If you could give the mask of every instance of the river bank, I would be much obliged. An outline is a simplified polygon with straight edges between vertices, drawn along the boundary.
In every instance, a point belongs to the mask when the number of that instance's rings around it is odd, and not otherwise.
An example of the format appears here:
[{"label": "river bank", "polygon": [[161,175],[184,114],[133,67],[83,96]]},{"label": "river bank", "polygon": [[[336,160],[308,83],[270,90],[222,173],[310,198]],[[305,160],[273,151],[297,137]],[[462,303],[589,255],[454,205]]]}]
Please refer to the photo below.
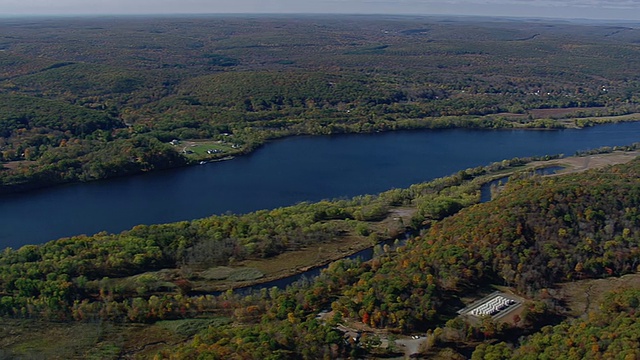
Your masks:
[{"label": "river bank", "polygon": [[[356,127],[329,128],[315,132],[301,132],[287,129],[276,131],[256,130],[251,132],[251,139],[238,139],[243,145],[203,139],[186,139],[181,141],[187,144],[210,143],[215,148],[222,148],[224,152],[214,151],[209,152],[193,151],[188,147],[175,147],[175,139],[166,146],[175,148],[176,156],[168,157],[166,161],[140,168],[135,166],[129,170],[130,164],[119,165],[109,164],[110,170],[101,176],[77,178],[66,176],[62,177],[55,171],[48,170],[41,172],[33,169],[43,165],[36,161],[21,160],[0,163],[0,170],[22,174],[18,182],[0,186],[0,196],[30,192],[67,185],[99,181],[106,181],[118,178],[128,177],[191,166],[228,160],[249,155],[270,143],[300,136],[320,136],[365,134],[401,131],[415,131],[453,129],[522,130],[543,131],[569,129],[579,129],[598,125],[640,121],[640,113],[625,114],[627,115],[575,118],[536,117],[524,120],[527,114],[495,114],[471,117],[457,116],[423,119],[407,119],[395,122],[389,126],[378,129],[361,130]],[[232,133],[226,136],[233,137]],[[121,170],[118,166],[124,166]]]},{"label": "river bank", "polygon": [[[233,265],[233,269],[240,272],[255,269],[264,275],[259,278],[245,281],[229,281],[225,280],[212,282],[199,279],[193,282],[194,286],[193,293],[217,293],[232,289],[243,291],[250,289],[268,288],[274,286],[283,288],[305,276],[311,278],[318,275],[321,270],[331,263],[341,259],[351,258],[367,249],[373,255],[373,246],[369,238],[351,235],[333,241],[308,247],[301,250],[289,251],[268,259],[255,259],[245,260]],[[640,155],[640,150],[633,151],[617,151],[592,155],[578,156],[542,161],[533,161],[521,167],[486,176],[486,183],[491,183],[496,177],[505,178],[516,172],[525,172],[533,170],[540,170],[553,169],[553,171],[543,171],[540,176],[549,177],[601,168],[605,166],[627,163]],[[390,238],[386,238],[374,246],[380,246],[399,238],[403,225],[411,223],[411,218],[418,209],[407,207],[390,208],[388,216],[373,226],[381,233],[392,231],[399,235]],[[368,253],[362,260],[370,260]],[[488,198],[480,202],[492,200]]]},{"label": "river bank", "polygon": [[572,154],[578,151],[607,146],[622,146],[637,142],[638,121],[592,127],[579,130],[545,131],[455,129],[391,132],[362,135],[316,136],[293,137],[273,142],[248,155],[225,161],[148,173],[141,175],[80,184],[70,184],[26,193],[4,196],[0,202],[0,244],[5,247],[17,248],[27,244],[38,244],[60,238],[101,232],[118,233],[141,224],[159,224],[203,218],[216,214],[242,214],[264,209],[272,209],[293,204],[379,193],[395,188],[402,188],[452,174],[462,169],[473,168],[516,157],[541,156],[549,154]]},{"label": "river bank", "polygon": [[[373,247],[370,241],[363,237],[349,237],[307,248],[307,249],[287,252],[270,259],[253,259],[240,262],[234,268],[259,269],[265,276],[256,280],[241,282],[230,282],[208,286],[201,284],[193,290],[197,292],[222,291],[230,289],[246,289],[292,277],[299,278],[298,274],[307,273],[320,273],[316,269],[325,268],[328,264],[341,259],[347,258],[369,248],[373,253]],[[627,163],[640,155],[640,150],[634,151],[618,151],[594,155],[576,156],[545,161],[534,161],[516,170],[511,170],[500,173],[500,177],[508,176],[517,171],[524,171],[545,168],[555,168],[553,172],[540,175],[549,177],[601,168],[605,166]],[[417,209],[404,207],[403,208],[391,209],[388,216],[378,224],[378,229],[383,230],[390,224],[396,223],[395,231],[399,230],[399,224],[409,224]],[[293,281],[280,281],[285,286]],[[392,237],[381,243],[393,241]]]}]

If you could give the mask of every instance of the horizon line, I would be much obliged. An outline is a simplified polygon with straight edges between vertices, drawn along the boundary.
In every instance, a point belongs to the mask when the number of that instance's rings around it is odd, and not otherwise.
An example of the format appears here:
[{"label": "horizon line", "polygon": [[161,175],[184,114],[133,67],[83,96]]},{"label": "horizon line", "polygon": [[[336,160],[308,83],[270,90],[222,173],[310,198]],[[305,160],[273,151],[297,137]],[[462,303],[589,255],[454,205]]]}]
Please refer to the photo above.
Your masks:
[{"label": "horizon line", "polygon": [[373,12],[369,13],[361,12],[218,12],[194,13],[196,12],[154,13],[74,13],[46,14],[30,13],[0,14],[0,19],[39,18],[75,18],[142,17],[156,18],[185,17],[216,17],[231,16],[235,17],[250,16],[261,16],[265,17],[274,16],[361,16],[388,17],[445,17],[468,18],[507,19],[546,20],[553,21],[582,21],[606,23],[607,22],[627,22],[640,23],[640,19],[609,18],[569,17],[537,16],[511,15],[460,14],[450,13],[391,13]]}]

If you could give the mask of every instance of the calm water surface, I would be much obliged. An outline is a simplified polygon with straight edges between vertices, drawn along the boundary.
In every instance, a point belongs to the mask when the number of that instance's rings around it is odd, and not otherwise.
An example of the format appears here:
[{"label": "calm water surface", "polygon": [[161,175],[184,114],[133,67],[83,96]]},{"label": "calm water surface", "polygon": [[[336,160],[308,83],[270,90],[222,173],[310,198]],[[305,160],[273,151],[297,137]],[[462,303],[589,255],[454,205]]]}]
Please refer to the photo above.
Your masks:
[{"label": "calm water surface", "polygon": [[289,205],[298,202],[376,193],[448,175],[460,170],[510,158],[560,153],[571,155],[578,151],[604,146],[627,145],[640,141],[640,123],[623,123],[578,130],[547,131],[477,130],[462,129],[316,137],[296,137],[270,143],[252,154],[227,161],[99,182],[70,185],[0,198],[0,248],[21,246],[79,234],[93,234],[100,231],[118,232],[140,224],[152,224],[194,219],[227,212],[240,213]]}]

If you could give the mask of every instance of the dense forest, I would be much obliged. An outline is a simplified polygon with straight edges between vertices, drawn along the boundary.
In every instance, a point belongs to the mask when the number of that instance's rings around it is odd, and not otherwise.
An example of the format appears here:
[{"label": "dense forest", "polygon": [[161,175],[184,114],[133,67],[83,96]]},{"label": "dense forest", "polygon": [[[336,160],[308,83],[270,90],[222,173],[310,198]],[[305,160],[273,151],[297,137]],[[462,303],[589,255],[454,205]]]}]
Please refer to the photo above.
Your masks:
[{"label": "dense forest", "polygon": [[[400,129],[457,127],[514,127],[559,128],[569,126],[588,126],[599,121],[637,120],[639,80],[637,73],[639,31],[632,27],[560,22],[514,22],[503,19],[468,20],[432,17],[237,17],[51,19],[4,19],[0,21],[0,180],[2,193],[67,182],[86,181],[159,169],[249,152],[269,139],[300,134],[325,134],[386,131]],[[205,140],[221,144],[223,151],[203,155],[169,143],[173,140]]]},{"label": "dense forest", "polygon": [[515,349],[507,344],[503,343],[488,346],[484,345],[479,346],[474,353],[472,359],[532,359],[547,358],[592,359],[613,358],[628,359],[637,358],[640,353],[638,308],[640,301],[640,294],[637,289],[626,289],[607,293],[604,300],[599,304],[601,311],[597,313],[591,313],[587,318],[564,322],[556,326],[549,326],[542,328],[540,332],[526,339],[519,348]]}]

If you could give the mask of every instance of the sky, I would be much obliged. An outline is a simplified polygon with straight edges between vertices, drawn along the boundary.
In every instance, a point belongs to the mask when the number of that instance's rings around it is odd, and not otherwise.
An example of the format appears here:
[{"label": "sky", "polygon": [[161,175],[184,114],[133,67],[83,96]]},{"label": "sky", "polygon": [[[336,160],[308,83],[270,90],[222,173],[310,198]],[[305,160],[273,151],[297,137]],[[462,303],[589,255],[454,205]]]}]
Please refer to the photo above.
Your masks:
[{"label": "sky", "polygon": [[640,0],[0,0],[0,16],[29,15],[103,15],[126,14],[200,14],[223,13],[346,13],[369,14],[462,15],[535,17],[556,18],[575,18],[617,20],[640,20]]}]

